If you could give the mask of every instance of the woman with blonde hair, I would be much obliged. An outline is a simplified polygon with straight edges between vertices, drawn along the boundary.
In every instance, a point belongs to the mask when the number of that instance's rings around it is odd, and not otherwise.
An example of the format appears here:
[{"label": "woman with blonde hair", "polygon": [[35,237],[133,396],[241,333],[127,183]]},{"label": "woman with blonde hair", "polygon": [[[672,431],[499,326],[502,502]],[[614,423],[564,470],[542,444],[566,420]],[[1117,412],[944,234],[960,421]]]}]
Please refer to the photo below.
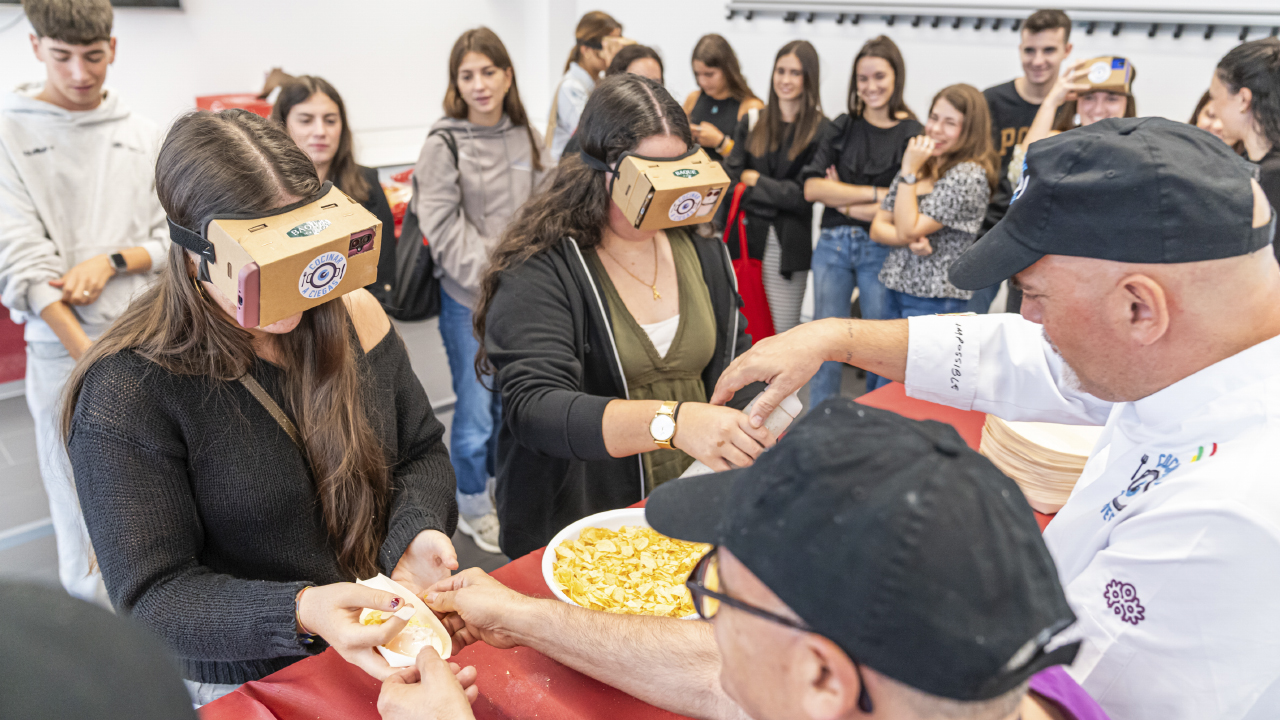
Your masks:
[{"label": "woman with blonde hair", "polygon": [[689,94],[683,106],[688,117],[695,142],[702,146],[713,160],[720,161],[734,149],[732,135],[739,121],[752,109],[763,109],[764,104],[751,90],[741,71],[737,55],[724,37],[717,34],[703,35],[695,46],[691,61],[692,67],[699,89]]},{"label": "woman with blonde hair", "polygon": [[904,154],[899,171],[871,225],[871,239],[893,247],[885,259],[879,278],[887,290],[885,319],[964,311],[972,292],[956,288],[946,277],[951,264],[975,242],[996,180],[997,158],[992,144],[990,115],[986,101],[979,90],[964,83],[943,88],[934,98],[923,134],[911,139]]},{"label": "woman with blonde hair", "polygon": [[585,104],[597,81],[608,67],[617,48],[605,39],[622,35],[622,24],[603,11],[592,11],[583,15],[575,30],[575,44],[565,65],[565,72],[557,88],[550,113],[550,122],[545,138],[553,162],[558,162],[566,144],[574,133]]}]

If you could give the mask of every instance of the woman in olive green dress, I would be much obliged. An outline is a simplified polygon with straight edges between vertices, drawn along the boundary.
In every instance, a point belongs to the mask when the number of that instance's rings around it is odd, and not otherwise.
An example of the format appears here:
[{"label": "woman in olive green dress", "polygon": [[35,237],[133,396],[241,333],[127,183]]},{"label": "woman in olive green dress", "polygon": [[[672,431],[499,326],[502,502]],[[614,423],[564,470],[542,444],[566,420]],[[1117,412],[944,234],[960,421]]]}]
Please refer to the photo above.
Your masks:
[{"label": "woman in olive green dress", "polygon": [[[588,514],[633,504],[656,485],[680,475],[695,458],[716,469],[748,465],[775,441],[764,428],[753,428],[741,411],[706,403],[721,372],[751,344],[724,243],[681,230],[636,231],[609,196],[610,179],[624,153],[651,158],[676,158],[695,148],[685,114],[662,87],[640,76],[625,74],[605,79],[592,94],[578,127],[580,155],[563,158],[550,187],[527,203],[507,229],[483,284],[476,331],[484,340],[477,367],[493,375],[504,412],[498,447],[497,497],[504,552],[513,558],[546,544],[562,527]],[[745,388],[731,405],[741,408],[760,388]]]}]

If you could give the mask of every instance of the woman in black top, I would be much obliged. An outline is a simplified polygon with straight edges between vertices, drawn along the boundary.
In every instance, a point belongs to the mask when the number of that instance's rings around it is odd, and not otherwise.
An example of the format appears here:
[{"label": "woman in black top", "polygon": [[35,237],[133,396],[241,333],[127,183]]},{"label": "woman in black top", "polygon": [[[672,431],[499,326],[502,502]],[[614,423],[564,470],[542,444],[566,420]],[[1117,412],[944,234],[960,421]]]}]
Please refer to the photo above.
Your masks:
[{"label": "woman in black top", "polygon": [[[805,198],[800,175],[814,154],[819,134],[827,123],[820,109],[819,57],[811,44],[801,40],[784,45],[775,60],[769,101],[753,128],[753,112],[739,122],[734,135],[734,148],[725,165],[732,182],[747,185],[740,204],[746,216],[748,254],[763,261],[764,284],[775,332],[782,333],[798,324],[812,253],[811,229],[813,204]],[[736,259],[739,249],[736,223],[730,228],[729,251]]]},{"label": "woman in black top", "polygon": [[[819,143],[813,159],[802,171],[805,199],[825,204],[822,229],[812,260],[814,280],[814,319],[849,316],[853,291],[857,286],[862,318],[884,319],[887,291],[877,278],[890,247],[871,241],[869,227],[898,170],[908,141],[924,130],[904,101],[905,65],[899,50],[891,39],[881,35],[867,42],[855,58],[849,92],[849,111],[830,124]],[[842,363],[826,362],[810,382],[810,407],[839,394]],[[868,389],[875,388],[875,376],[868,374]]]},{"label": "woman in black top", "polygon": [[704,147],[712,160],[720,161],[731,153],[733,147],[732,134],[738,123],[750,110],[763,108],[764,104],[754,95],[742,74],[737,56],[725,38],[717,34],[709,34],[700,38],[693,51],[692,66],[699,89],[689,94],[682,108],[688,116],[694,141]]},{"label": "woman in black top", "polygon": [[312,159],[321,182],[328,180],[375,215],[382,223],[382,246],[379,257],[377,281],[367,289],[385,306],[390,300],[395,273],[396,242],[395,222],[376,169],[360,166],[354,160],[353,141],[342,98],[328,82],[317,76],[301,76],[282,87],[272,110],[271,118],[285,127],[293,141]]},{"label": "woman in black top", "polygon": [[[645,496],[650,455],[669,453],[650,426],[666,403],[679,400],[670,446],[718,470],[750,464],[774,439],[762,428],[752,428],[745,413],[706,403],[722,371],[750,345],[724,243],[676,229],[637,231],[610,197],[610,181],[624,153],[660,158],[681,156],[694,146],[688,126],[676,102],[653,81],[628,73],[604,79],[590,96],[578,127],[580,155],[564,157],[544,192],[524,205],[493,254],[476,314],[476,335],[485,339],[476,367],[494,375],[505,415],[498,442],[497,499],[503,552],[514,558],[546,544],[561,528],[588,514],[633,504]],[[739,394],[739,408],[762,388],[754,387]],[[643,375],[627,369],[634,362],[650,366]],[[672,355],[692,360],[674,368]]]},{"label": "woman in black top", "polygon": [[[1212,79],[1209,92],[1214,113],[1222,124],[1222,137],[1229,144],[1241,143],[1249,160],[1259,165],[1258,181],[1273,208],[1280,208],[1280,39],[1270,37],[1241,44],[1229,52],[1219,63]],[[1280,243],[1273,248],[1280,259]]]},{"label": "woman in black top", "polygon": [[[89,536],[114,607],[152,629],[179,660],[193,691],[206,701],[320,651],[325,643],[312,641],[312,632],[376,678],[392,672],[375,648],[403,629],[402,620],[371,628],[358,622],[361,607],[394,610],[404,599],[350,583],[384,572],[417,593],[458,566],[449,538],[457,521],[453,471],[442,438],[443,430],[388,318],[371,295],[361,289],[270,325],[246,330],[234,322],[236,304],[210,282],[198,281],[195,255],[174,244],[158,282],[138,298],[82,358],[68,382],[63,424]],[[313,195],[322,187],[313,164],[278,124],[241,110],[192,113],[176,120],[158,155],[156,189],[170,222],[204,233],[200,220],[223,213],[263,214]],[[239,378],[253,377],[297,428],[298,444]]]}]

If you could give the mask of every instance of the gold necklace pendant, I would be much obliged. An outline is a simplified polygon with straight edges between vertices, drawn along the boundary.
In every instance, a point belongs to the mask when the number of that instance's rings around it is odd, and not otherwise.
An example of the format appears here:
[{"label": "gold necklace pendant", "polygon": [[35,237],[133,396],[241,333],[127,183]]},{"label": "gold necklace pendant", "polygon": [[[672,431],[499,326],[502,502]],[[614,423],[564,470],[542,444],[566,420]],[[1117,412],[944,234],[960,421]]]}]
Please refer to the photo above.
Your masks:
[{"label": "gold necklace pendant", "polygon": [[661,295],[657,289],[656,284],[651,288],[653,292],[654,300],[657,301],[661,299]]}]

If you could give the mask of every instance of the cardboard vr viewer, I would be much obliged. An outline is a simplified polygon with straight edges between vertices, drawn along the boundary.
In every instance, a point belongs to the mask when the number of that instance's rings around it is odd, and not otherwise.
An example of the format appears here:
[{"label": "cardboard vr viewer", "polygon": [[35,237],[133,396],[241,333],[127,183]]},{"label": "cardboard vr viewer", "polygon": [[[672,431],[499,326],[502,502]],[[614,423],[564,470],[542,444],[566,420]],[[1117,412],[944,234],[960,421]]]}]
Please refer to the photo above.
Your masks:
[{"label": "cardboard vr viewer", "polygon": [[215,219],[207,225],[206,238],[214,245],[217,261],[208,264],[209,279],[228,297],[238,298],[237,322],[247,328],[265,326],[324,303],[375,282],[383,228],[375,216],[336,187],[319,200],[279,215],[254,219]]},{"label": "cardboard vr viewer", "polygon": [[1095,90],[1124,94],[1130,94],[1130,87],[1133,77],[1133,68],[1126,58],[1120,57],[1106,56],[1087,61],[1082,65],[1088,70],[1086,78],[1094,91]]},{"label": "cardboard vr viewer", "polygon": [[613,182],[612,198],[635,228],[642,230],[655,230],[707,222],[711,220],[729,185],[729,178],[719,163],[712,161],[702,148],[698,148],[693,154],[677,160],[658,160],[628,155],[618,164],[618,178]]}]

